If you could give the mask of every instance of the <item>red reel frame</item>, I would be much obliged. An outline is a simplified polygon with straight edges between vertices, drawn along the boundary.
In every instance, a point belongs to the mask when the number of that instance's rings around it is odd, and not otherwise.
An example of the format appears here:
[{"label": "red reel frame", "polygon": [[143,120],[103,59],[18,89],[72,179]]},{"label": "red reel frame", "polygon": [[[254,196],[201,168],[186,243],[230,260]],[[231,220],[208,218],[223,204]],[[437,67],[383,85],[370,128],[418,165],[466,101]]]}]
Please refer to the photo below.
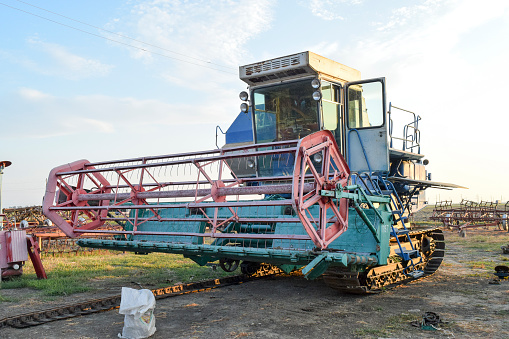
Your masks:
[{"label": "red reel frame", "polygon": [[[339,205],[330,197],[321,196],[320,190],[334,190],[339,183],[342,187],[347,186],[350,175],[350,171],[346,162],[340,153],[334,137],[330,131],[322,131],[307,136],[300,140],[295,159],[292,194],[293,206],[304,227],[318,249],[324,249],[348,229],[348,199],[344,198],[339,199]],[[304,193],[304,184],[310,180],[306,176],[310,171],[313,176],[314,189],[308,193]],[[317,153],[322,155],[320,172],[315,169],[315,165],[312,160]],[[315,218],[310,210],[315,204],[319,204],[319,218]],[[328,219],[327,215],[328,210],[333,212]]]},{"label": "red reel frame", "polygon": [[[107,216],[108,212],[106,209],[90,210],[80,210],[79,207],[90,206],[87,201],[79,201],[77,197],[81,194],[111,193],[110,183],[99,172],[78,174],[77,184],[75,188],[67,183],[67,177],[59,176],[58,173],[83,170],[89,162],[88,160],[80,160],[75,162],[54,168],[50,173],[47,184],[43,204],[43,213],[68,236],[72,238],[79,236],[81,234],[73,232],[76,229],[88,230],[98,228],[104,224],[103,218]],[[71,215],[69,224],[57,211],[49,209],[53,206],[60,207],[69,207]],[[85,178],[91,180],[98,189],[87,193],[82,187]],[[89,220],[83,226],[79,223],[80,213],[84,213]],[[99,200],[98,206],[109,206],[109,200]],[[87,169],[93,169],[93,167],[88,166]]]}]

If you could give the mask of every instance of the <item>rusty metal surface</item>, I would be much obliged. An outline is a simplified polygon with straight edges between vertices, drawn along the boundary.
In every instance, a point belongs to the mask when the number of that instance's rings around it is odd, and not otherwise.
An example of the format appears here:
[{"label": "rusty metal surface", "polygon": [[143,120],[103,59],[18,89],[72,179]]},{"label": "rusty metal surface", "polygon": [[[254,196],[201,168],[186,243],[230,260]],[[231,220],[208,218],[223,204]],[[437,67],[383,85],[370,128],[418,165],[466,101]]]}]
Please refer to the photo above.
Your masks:
[{"label": "rusty metal surface", "polygon": [[8,219],[14,224],[19,227],[22,220],[26,221],[30,227],[39,226],[43,226],[46,218],[42,211],[42,206],[26,206],[24,207],[6,208],[2,211]]},{"label": "rusty metal surface", "polygon": [[[85,254],[90,254],[102,252],[102,250],[82,248],[76,244],[76,240],[70,239],[42,213],[42,206],[28,206],[24,207],[19,207],[4,209],[4,212],[1,225],[3,229],[9,231],[13,230],[26,232],[26,235],[32,236],[37,243],[42,256],[48,255]],[[100,229],[109,231],[122,230],[117,221],[121,221],[122,214],[112,215],[108,219],[117,222],[103,227]],[[108,238],[108,234],[103,234],[100,238]],[[98,237],[98,235],[91,235],[91,237]]]},{"label": "rusty metal surface", "polygon": [[476,228],[481,227],[488,228],[494,226],[501,230],[508,230],[509,206],[509,201],[504,204],[498,202],[483,201],[479,202],[475,202],[463,199],[459,206],[453,205],[451,201],[445,201],[437,202],[430,220],[442,222],[444,226],[456,229],[460,231],[470,228]]},{"label": "rusty metal surface", "polygon": [[5,231],[5,235],[7,240],[7,262],[20,262],[28,260],[27,243],[26,237],[27,237],[25,230],[12,230],[10,231]]}]

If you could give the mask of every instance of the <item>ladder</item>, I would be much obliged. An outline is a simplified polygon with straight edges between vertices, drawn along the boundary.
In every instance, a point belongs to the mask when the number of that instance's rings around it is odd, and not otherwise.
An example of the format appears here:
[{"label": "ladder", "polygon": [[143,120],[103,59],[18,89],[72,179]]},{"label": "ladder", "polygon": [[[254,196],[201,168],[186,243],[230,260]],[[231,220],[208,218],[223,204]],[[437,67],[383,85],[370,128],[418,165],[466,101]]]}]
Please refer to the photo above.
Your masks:
[{"label": "ladder", "polygon": [[[383,193],[390,196],[393,208],[392,213],[394,217],[394,222],[391,226],[391,230],[390,235],[396,239],[399,249],[394,252],[404,261],[409,261],[410,264],[404,269],[404,274],[415,279],[424,275],[424,271],[416,268],[416,264],[422,263],[423,259],[418,250],[414,246],[412,242],[407,228],[405,224],[408,218],[404,216],[404,207],[399,197],[393,184],[379,175],[378,179],[379,185],[381,184],[380,188]],[[405,236],[410,245],[410,249],[403,246],[400,240],[400,236]],[[401,223],[402,228],[395,227],[396,223]]]}]

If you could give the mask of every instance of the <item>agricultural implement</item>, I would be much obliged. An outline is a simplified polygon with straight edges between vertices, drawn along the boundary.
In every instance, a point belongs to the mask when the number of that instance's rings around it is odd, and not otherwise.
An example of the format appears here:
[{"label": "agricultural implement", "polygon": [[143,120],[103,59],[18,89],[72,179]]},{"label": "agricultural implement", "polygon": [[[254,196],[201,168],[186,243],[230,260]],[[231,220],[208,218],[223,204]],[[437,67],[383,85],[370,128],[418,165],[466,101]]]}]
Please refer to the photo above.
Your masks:
[{"label": "agricultural implement", "polygon": [[5,214],[0,214],[0,280],[9,277],[22,275],[24,263],[30,258],[34,267],[36,274],[39,279],[45,279],[47,278],[40,256],[40,250],[37,242],[32,235],[27,234],[25,230],[19,229],[14,225],[10,223]]},{"label": "agricultural implement", "polygon": [[37,275],[38,279],[45,279],[46,275],[40,259],[38,244],[31,235],[27,235],[25,231],[17,228],[2,211],[1,197],[3,170],[13,164],[9,161],[0,161],[0,281],[5,278],[22,275],[24,262],[30,257]]},{"label": "agricultural implement", "polygon": [[453,206],[452,201],[445,201],[437,202],[430,218],[432,220],[442,222],[445,227],[454,228],[463,233],[470,228],[483,228],[496,227],[500,230],[508,231],[509,211],[509,201],[502,205],[498,202],[491,202],[487,201],[475,202],[463,199],[459,205]]},{"label": "agricultural implement", "polygon": [[[142,254],[153,252],[179,253],[201,265],[217,261],[225,271],[233,271],[239,266],[244,274],[254,274],[269,263],[287,273],[300,269],[308,279],[323,277],[330,287],[353,293],[378,292],[384,287],[433,274],[442,262],[445,247],[442,232],[436,228],[413,230],[408,228],[407,215],[425,205],[424,190],[429,187],[449,188],[458,186],[430,181],[420,149],[419,115],[390,105],[386,111],[385,78],[360,80],[360,72],[310,52],[305,52],[241,67],[239,77],[249,85],[249,93],[241,92],[241,112],[226,133],[226,145],[216,150],[98,162],[81,160],[57,167],[50,172],[43,204],[44,214],[69,237],[78,239],[79,246],[136,252]],[[403,137],[393,136],[395,114],[406,114],[412,120],[403,127]],[[99,229],[107,225],[121,229]]]},{"label": "agricultural implement", "polygon": [[[20,207],[7,208],[3,210],[5,218],[9,222],[4,225],[4,230],[17,229],[25,231],[27,235],[32,236],[38,245],[41,255],[54,255],[81,254],[90,254],[97,251],[91,248],[84,248],[76,244],[77,238],[70,238],[57,227],[48,219],[44,215],[42,211],[42,206],[26,206]],[[123,228],[117,224],[112,227],[105,225],[101,229],[119,230]]]}]

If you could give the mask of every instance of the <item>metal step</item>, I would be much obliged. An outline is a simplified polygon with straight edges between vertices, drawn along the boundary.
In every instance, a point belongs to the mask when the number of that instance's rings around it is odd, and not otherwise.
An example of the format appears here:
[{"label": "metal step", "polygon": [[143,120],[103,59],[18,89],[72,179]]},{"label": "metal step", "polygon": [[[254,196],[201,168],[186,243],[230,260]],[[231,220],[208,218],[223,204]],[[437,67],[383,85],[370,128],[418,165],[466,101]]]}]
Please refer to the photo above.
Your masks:
[{"label": "metal step", "polygon": [[405,261],[410,260],[410,258],[415,258],[419,256],[419,252],[417,250],[399,249],[401,250],[396,250],[395,253],[399,256]]},{"label": "metal step", "polygon": [[392,213],[395,217],[394,216],[394,220],[397,224],[397,222],[402,221],[404,223],[408,221],[408,217],[406,216],[402,216],[402,214],[400,210],[396,210],[392,211]]},{"label": "metal step", "polygon": [[409,234],[409,230],[407,229],[393,229],[390,234],[390,235],[395,237],[401,235],[407,235]]},{"label": "metal step", "polygon": [[412,271],[405,274],[415,279],[419,278],[425,274],[424,271],[420,270],[416,270]]}]

